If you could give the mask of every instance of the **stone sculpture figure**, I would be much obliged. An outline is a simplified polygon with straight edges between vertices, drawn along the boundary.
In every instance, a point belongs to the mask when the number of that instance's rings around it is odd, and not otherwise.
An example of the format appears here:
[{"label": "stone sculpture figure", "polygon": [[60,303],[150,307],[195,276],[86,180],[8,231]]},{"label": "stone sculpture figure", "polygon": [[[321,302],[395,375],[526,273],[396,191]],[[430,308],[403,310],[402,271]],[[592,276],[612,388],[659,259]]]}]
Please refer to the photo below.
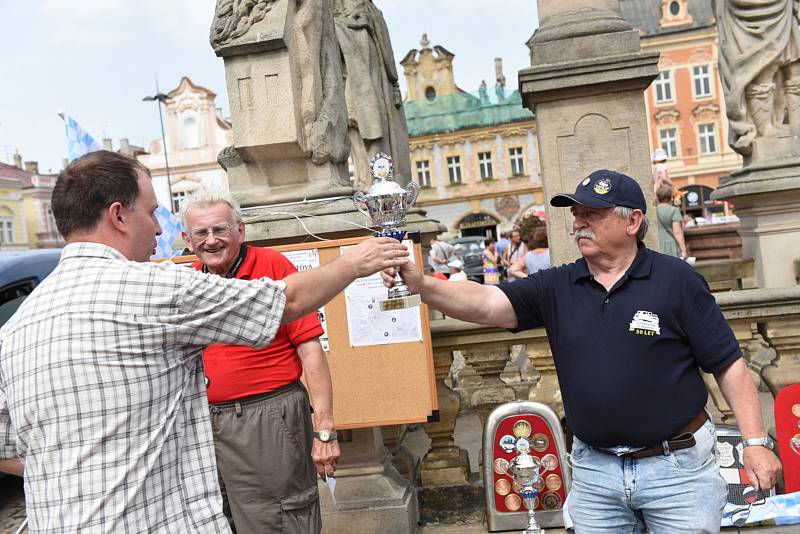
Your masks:
[{"label": "stone sculpture figure", "polygon": [[715,10],[718,23],[720,48],[719,69],[726,97],[727,114],[730,124],[730,143],[733,149],[747,157],[751,156],[753,141],[758,138],[769,138],[800,134],[800,28],[798,24],[799,0],[716,0]]},{"label": "stone sculpture figure", "polygon": [[[210,41],[217,54],[226,57],[236,54],[273,54],[282,47],[287,48],[293,76],[277,91],[277,95],[294,94],[294,98],[284,102],[295,107],[299,133],[297,143],[316,165],[332,164],[344,167],[349,153],[346,113],[340,54],[333,25],[332,0],[217,0],[215,15],[210,32]],[[237,165],[240,160],[229,150],[221,156],[223,167]],[[342,176],[333,176],[334,181],[343,186],[350,186],[346,171]],[[263,100],[263,89],[254,89],[259,95]],[[241,98],[248,98],[254,93],[249,93]]]},{"label": "stone sculpture figure", "polygon": [[371,182],[368,163],[371,156],[379,152],[389,153],[394,160],[396,180],[404,186],[410,179],[409,142],[394,56],[386,23],[380,10],[369,0],[334,0],[334,18],[336,33],[344,64],[345,88],[350,143],[358,181],[354,186],[364,190]]}]

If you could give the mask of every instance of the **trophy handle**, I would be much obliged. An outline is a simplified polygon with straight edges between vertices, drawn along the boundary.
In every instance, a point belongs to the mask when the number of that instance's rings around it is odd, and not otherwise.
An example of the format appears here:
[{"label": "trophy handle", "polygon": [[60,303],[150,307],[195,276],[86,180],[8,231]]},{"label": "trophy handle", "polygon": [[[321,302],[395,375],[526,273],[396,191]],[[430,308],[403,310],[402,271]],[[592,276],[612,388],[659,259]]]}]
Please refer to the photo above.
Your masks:
[{"label": "trophy handle", "polygon": [[361,191],[356,191],[353,196],[353,201],[354,205],[358,211],[362,213],[371,223],[373,222],[371,216],[367,210],[366,197],[365,193]]},{"label": "trophy handle", "polygon": [[410,180],[406,188],[407,196],[405,200],[405,206],[406,212],[415,203],[420,191],[420,187],[419,184]]}]

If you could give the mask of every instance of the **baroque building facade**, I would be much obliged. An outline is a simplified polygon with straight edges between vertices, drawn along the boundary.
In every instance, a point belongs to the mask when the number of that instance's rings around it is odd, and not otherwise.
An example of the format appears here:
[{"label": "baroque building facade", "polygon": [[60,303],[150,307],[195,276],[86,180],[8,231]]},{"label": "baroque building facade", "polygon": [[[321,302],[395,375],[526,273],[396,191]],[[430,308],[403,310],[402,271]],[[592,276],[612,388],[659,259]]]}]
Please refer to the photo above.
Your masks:
[{"label": "baroque building facade", "polygon": [[651,148],[664,148],[668,156],[667,167],[674,184],[686,193],[683,197],[683,211],[708,218],[712,212],[723,213],[725,205],[710,201],[710,193],[718,186],[720,178],[741,167],[741,157],[728,146],[728,123],[723,92],[717,66],[718,54],[718,34],[711,0],[620,0],[621,14],[640,32],[642,51],[660,51],[659,75],[645,92]]},{"label": "baroque building facade", "polygon": [[[164,127],[166,143],[166,154],[161,137],[151,141],[146,152],[137,155],[138,160],[151,170],[154,186],[159,202],[166,206],[171,206],[176,214],[179,210],[183,199],[203,185],[211,188],[228,190],[227,175],[217,162],[217,156],[221,149],[232,144],[232,133],[231,124],[221,116],[221,112],[215,105],[216,94],[207,88],[197,85],[184,75],[177,87],[168,93],[164,111]],[[169,186],[167,179],[167,162],[169,169]]]},{"label": "baroque building facade", "polygon": [[528,210],[542,210],[542,195],[535,121],[532,113],[523,107],[519,91],[506,92],[501,60],[497,59],[495,65],[496,83],[492,91],[483,81],[477,95],[468,93],[456,85],[453,69],[453,54],[441,46],[431,46],[425,34],[420,49],[410,50],[400,62],[404,70],[407,92],[404,106],[409,134],[412,179],[422,187],[416,204],[426,211],[428,216],[441,222],[451,237],[476,235],[497,238],[500,231],[511,229],[518,218]]},{"label": "baroque building facade", "polygon": [[26,162],[23,168],[21,155],[15,154],[14,165],[0,163],[0,250],[26,250],[32,248],[54,248],[63,246],[64,242],[58,233],[51,209],[51,197],[57,176],[52,174],[40,174],[37,162],[33,161]]}]

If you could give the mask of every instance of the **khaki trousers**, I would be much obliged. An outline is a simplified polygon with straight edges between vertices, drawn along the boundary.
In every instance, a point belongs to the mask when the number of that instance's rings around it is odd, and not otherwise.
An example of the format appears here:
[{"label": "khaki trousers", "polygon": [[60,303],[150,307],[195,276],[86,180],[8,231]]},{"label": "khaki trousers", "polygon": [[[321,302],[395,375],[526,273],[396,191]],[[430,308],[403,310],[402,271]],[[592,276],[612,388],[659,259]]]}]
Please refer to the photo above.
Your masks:
[{"label": "khaki trousers", "polygon": [[210,406],[217,461],[226,515],[235,534],[318,534],[321,530],[321,522],[316,471],[311,458],[312,436],[311,408],[305,388],[297,382],[275,392]]}]

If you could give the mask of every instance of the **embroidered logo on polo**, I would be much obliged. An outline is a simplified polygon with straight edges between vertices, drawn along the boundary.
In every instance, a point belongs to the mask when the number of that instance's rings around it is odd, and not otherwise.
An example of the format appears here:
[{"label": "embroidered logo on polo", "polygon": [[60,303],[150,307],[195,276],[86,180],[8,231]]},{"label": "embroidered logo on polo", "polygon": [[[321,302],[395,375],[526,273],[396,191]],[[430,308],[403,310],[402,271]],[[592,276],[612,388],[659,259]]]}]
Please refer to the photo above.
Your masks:
[{"label": "embroidered logo on polo", "polygon": [[608,178],[604,178],[597,181],[594,186],[594,190],[596,194],[604,195],[610,192],[612,188],[610,180]]},{"label": "embroidered logo on polo", "polygon": [[647,336],[660,335],[660,328],[659,317],[655,313],[640,310],[635,313],[629,327],[629,331],[633,332],[638,335],[643,335]]}]

